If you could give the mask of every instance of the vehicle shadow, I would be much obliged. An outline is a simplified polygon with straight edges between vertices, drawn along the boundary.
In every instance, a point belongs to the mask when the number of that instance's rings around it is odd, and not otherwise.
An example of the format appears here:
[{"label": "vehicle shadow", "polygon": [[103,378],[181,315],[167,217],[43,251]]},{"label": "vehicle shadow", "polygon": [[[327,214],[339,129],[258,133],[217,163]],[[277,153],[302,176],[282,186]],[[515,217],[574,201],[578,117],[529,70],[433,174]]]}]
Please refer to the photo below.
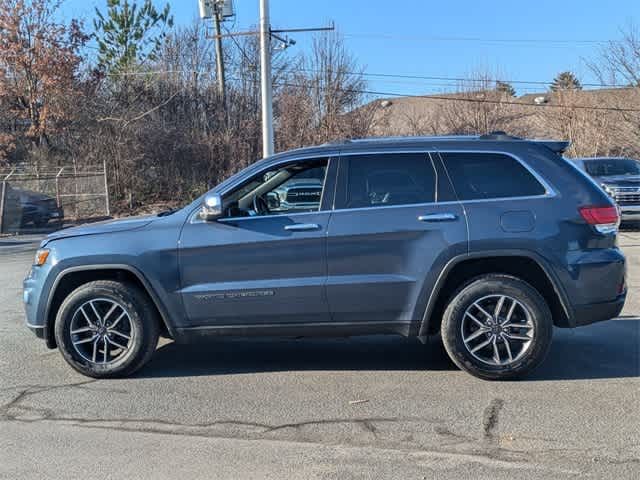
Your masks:
[{"label": "vehicle shadow", "polygon": [[136,375],[142,377],[166,377],[212,375],[282,371],[347,370],[456,370],[455,365],[450,361],[441,345],[432,339],[427,346],[417,341],[394,336],[369,336],[365,337],[319,339],[315,338],[287,339],[250,338],[244,339],[225,339],[186,345],[171,342],[159,347],[148,366]]},{"label": "vehicle shadow", "polygon": [[529,376],[527,380],[572,380],[640,377],[640,320],[636,317],[628,318],[623,317],[613,320],[575,329],[555,329],[553,342],[550,353],[543,365]]},{"label": "vehicle shadow", "polygon": [[[148,366],[135,375],[139,377],[164,377],[205,376],[282,371],[314,371],[325,370],[348,371],[359,370],[402,371],[456,371],[457,367],[451,362],[439,341],[432,338],[426,346],[416,341],[395,337],[372,336],[347,339],[229,339],[189,345],[182,345],[171,342],[163,345],[158,349]],[[640,320],[634,318],[610,321],[574,330],[556,329],[550,353],[543,365],[527,377],[526,381],[578,380],[640,377]]]}]

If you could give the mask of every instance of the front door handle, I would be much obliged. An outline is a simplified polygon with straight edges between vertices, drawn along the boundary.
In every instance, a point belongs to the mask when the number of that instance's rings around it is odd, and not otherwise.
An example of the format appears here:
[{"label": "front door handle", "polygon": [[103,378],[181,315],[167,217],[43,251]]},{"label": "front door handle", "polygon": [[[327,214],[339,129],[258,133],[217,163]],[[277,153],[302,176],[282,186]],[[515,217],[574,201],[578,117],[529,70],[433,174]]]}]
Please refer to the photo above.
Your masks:
[{"label": "front door handle", "polygon": [[428,214],[419,216],[417,220],[424,222],[439,222],[454,221],[458,219],[457,215],[450,213],[436,213],[432,214]]},{"label": "front door handle", "polygon": [[285,226],[284,229],[288,231],[307,231],[316,230],[320,229],[320,225],[316,224],[312,224],[310,223],[308,224],[294,224]]}]

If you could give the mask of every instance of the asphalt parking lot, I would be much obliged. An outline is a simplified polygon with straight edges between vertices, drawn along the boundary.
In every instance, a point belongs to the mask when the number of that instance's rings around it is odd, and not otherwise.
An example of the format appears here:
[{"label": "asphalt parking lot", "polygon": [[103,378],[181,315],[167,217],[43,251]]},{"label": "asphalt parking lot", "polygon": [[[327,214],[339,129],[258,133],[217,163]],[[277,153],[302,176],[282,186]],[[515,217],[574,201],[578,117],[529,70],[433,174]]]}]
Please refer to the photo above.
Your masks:
[{"label": "asphalt parking lot", "polygon": [[378,478],[640,478],[640,232],[625,231],[619,239],[629,259],[629,299],[621,318],[576,330],[556,330],[552,350],[545,364],[525,381],[496,383],[480,381],[456,369],[436,343],[428,347],[398,338],[369,338],[326,340],[232,340],[196,346],[162,343],[149,365],[131,379],[92,381],[70,370],[57,351],[50,351],[25,328],[21,299],[21,281],[27,271],[37,244],[34,237],[0,239],[0,479],[84,478],[166,479],[223,478],[325,479]]}]

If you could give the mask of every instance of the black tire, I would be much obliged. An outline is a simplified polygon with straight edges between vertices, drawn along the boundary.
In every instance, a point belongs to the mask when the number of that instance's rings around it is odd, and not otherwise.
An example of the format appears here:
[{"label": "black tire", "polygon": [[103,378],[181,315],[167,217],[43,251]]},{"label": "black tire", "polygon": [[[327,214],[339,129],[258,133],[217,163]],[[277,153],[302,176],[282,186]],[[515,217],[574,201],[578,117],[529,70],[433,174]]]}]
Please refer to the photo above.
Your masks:
[{"label": "black tire", "polygon": [[[461,369],[479,378],[489,380],[508,380],[520,378],[531,372],[543,362],[547,355],[551,344],[553,329],[552,315],[544,298],[529,284],[515,277],[497,274],[490,274],[473,279],[455,292],[452,296],[443,316],[441,328],[442,339],[446,350],[453,362]],[[516,355],[513,362],[507,365],[492,365],[484,362],[475,357],[466,346],[463,339],[462,324],[465,313],[475,302],[492,295],[505,295],[518,301],[529,311],[534,328],[533,338],[520,358]],[[484,339],[480,337],[478,343]]]},{"label": "black tire", "polygon": [[[159,335],[159,321],[156,310],[147,294],[134,285],[115,281],[99,280],[82,285],[75,290],[64,300],[57,313],[54,333],[57,344],[65,360],[76,370],[84,375],[95,378],[107,378],[122,377],[130,375],[147,363],[153,354],[157,346]],[[92,300],[105,299],[114,301],[123,306],[126,310],[131,323],[131,337],[129,341],[128,350],[112,362],[104,364],[95,363],[83,357],[75,348],[72,343],[71,326],[72,318],[81,306]]]}]

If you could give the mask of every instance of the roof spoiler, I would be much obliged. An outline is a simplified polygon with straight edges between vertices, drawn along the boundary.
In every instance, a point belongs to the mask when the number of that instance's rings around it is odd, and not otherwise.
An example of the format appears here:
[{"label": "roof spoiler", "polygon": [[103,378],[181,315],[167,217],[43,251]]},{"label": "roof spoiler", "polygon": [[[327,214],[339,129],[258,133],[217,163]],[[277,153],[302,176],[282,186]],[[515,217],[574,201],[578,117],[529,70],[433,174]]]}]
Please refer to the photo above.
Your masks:
[{"label": "roof spoiler", "polygon": [[[562,155],[571,144],[571,142],[554,140],[531,140],[537,143],[545,146],[555,153]],[[514,140],[526,140],[520,137],[510,135],[503,131],[495,131],[482,135],[478,139],[485,140],[501,141]]]},{"label": "roof spoiler", "polygon": [[546,140],[535,140],[535,142],[544,146],[545,146],[555,153],[561,155],[568,149],[572,142],[568,141]]}]

